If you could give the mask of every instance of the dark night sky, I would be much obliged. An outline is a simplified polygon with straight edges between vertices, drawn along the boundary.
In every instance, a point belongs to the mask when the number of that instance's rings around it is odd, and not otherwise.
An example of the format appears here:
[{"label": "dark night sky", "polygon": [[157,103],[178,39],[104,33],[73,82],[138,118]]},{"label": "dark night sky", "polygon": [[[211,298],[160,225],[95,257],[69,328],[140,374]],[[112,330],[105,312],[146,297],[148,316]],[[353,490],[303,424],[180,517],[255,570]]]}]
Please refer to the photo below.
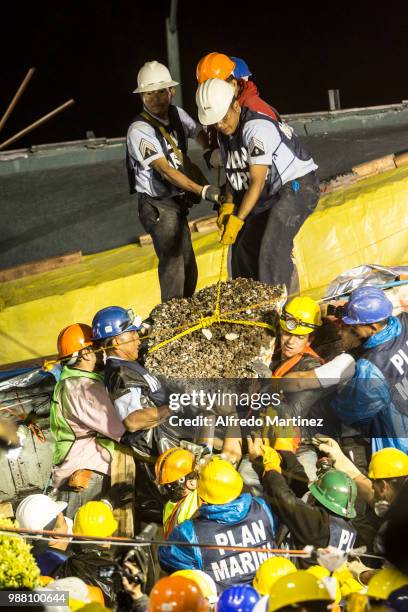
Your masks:
[{"label": "dark night sky", "polygon": [[[284,113],[315,111],[328,108],[327,88],[340,88],[343,108],[393,103],[408,98],[407,68],[408,46],[408,1],[396,0],[381,7],[372,2],[335,2],[281,3],[259,0],[255,3],[179,0],[179,31],[184,107],[195,116],[195,66],[201,55],[216,50],[247,59],[263,97]],[[43,143],[84,138],[86,129],[93,129],[97,136],[115,137],[124,135],[130,121],[138,109],[135,96],[130,93],[135,86],[138,68],[147,60],[156,59],[167,64],[165,26],[171,0],[144,1],[95,0],[14,3],[2,21],[0,114],[1,116],[29,67],[34,66],[38,69],[0,138],[4,139],[71,97],[76,98],[76,105],[14,145],[15,148]]]}]

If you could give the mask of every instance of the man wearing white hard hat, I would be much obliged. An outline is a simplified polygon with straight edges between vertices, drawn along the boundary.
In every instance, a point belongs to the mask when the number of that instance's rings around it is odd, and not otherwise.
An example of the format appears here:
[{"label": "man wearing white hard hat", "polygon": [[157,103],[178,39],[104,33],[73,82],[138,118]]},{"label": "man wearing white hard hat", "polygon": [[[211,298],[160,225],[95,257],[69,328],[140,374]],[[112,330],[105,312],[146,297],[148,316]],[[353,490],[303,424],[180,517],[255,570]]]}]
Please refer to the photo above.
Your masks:
[{"label": "man wearing white hard hat", "polygon": [[[16,510],[16,521],[21,528],[37,531],[47,530],[57,533],[72,534],[73,521],[64,515],[63,513],[67,506],[67,502],[55,501],[46,495],[42,494],[33,494],[26,497],[21,501]],[[68,558],[64,552],[68,546],[70,540],[59,537],[47,542],[34,540],[33,554],[41,571],[42,575],[49,575]]]},{"label": "man wearing white hard hat", "polygon": [[317,167],[311,155],[301,143],[290,126],[262,113],[240,106],[229,83],[218,79],[209,79],[199,86],[196,96],[199,120],[204,125],[215,125],[227,179],[227,191],[225,202],[221,207],[218,222],[222,234],[221,243],[232,244],[232,276],[251,278],[270,284],[285,283],[289,293],[293,271],[292,253],[293,241],[301,226],[316,206],[319,198],[319,184],[315,171]]},{"label": "man wearing white hard hat", "polygon": [[137,75],[138,87],[133,92],[140,94],[143,105],[143,111],[130,126],[127,135],[127,167],[131,191],[139,194],[139,216],[144,229],[151,235],[159,263],[158,269],[162,301],[177,297],[190,297],[195,291],[197,279],[197,267],[187,220],[188,208],[203,199],[217,203],[220,191],[217,187],[210,185],[202,172],[187,159],[188,138],[194,138],[204,149],[208,148],[207,136],[200,126],[181,108],[171,104],[177,82],[173,80],[168,69],[156,61],[145,62]]}]

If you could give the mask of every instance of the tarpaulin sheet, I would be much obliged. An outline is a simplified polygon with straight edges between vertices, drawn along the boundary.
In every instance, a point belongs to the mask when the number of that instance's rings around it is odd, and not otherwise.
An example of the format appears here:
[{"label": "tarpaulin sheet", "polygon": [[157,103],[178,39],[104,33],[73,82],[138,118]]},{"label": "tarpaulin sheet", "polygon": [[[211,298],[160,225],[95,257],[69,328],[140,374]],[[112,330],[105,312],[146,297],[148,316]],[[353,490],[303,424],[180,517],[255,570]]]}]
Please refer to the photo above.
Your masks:
[{"label": "tarpaulin sheet", "polygon": [[[85,256],[80,264],[54,270],[33,276],[3,283],[0,290],[0,365],[55,354],[57,337],[61,329],[74,322],[90,323],[97,310],[110,305],[118,305],[132,308],[144,318],[161,301],[157,270],[157,260],[152,246],[130,245],[94,255]],[[206,234],[195,233],[192,238],[197,259],[199,278],[198,289],[217,282],[221,263],[221,247],[216,233]],[[225,269],[223,278],[227,278]]]},{"label": "tarpaulin sheet", "polygon": [[321,297],[325,292],[325,288],[333,279],[344,271],[366,263],[387,266],[396,266],[408,262],[408,167],[403,167],[358,182],[344,189],[322,197],[314,213],[307,219],[296,238],[294,253],[302,292],[309,292],[312,296]]},{"label": "tarpaulin sheet", "polygon": [[[157,261],[152,246],[130,245],[84,258],[81,264],[3,283],[0,295],[0,364],[8,364],[56,353],[56,338],[60,330],[73,322],[89,323],[98,309],[114,304],[132,308],[144,318],[161,299],[157,274]],[[322,197],[316,210],[305,223],[295,240],[294,253],[300,281],[300,290],[322,298],[329,282],[346,270],[367,263],[394,266],[406,263],[408,258],[408,168],[405,167],[363,180],[345,189]],[[198,288],[217,282],[221,257],[218,233],[192,234],[199,270]]]}]

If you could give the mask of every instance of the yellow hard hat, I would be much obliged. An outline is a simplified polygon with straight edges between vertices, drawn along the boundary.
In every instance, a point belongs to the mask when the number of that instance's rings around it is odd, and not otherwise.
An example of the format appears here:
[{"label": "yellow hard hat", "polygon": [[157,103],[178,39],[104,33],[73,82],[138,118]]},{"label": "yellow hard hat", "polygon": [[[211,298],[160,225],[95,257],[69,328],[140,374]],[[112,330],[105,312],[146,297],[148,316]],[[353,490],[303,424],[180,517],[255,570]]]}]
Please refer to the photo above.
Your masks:
[{"label": "yellow hard hat", "polygon": [[73,529],[73,533],[79,535],[83,535],[105,537],[111,536],[118,528],[118,524],[109,505],[101,501],[90,501],[80,507],[75,515]]},{"label": "yellow hard hat", "polygon": [[387,566],[382,569],[372,577],[368,584],[366,595],[371,598],[383,600],[386,600],[392,592],[408,584],[408,576],[402,573],[393,566]]},{"label": "yellow hard hat", "polygon": [[369,466],[368,475],[370,479],[381,479],[394,478],[408,476],[408,455],[396,448],[389,447],[381,449],[373,454]]},{"label": "yellow hard hat", "polygon": [[227,461],[216,457],[212,457],[209,462],[204,465],[200,472],[198,483],[198,496],[205,502],[209,504],[225,504],[234,500],[241,494],[243,486],[243,482],[241,477],[237,470]]},{"label": "yellow hard hat", "polygon": [[179,570],[170,575],[175,576],[182,576],[191,580],[196,583],[201,590],[204,596],[212,605],[218,601],[217,588],[215,583],[212,577],[206,573],[200,570],[194,570],[188,569],[186,570]]},{"label": "yellow hard hat", "polygon": [[286,575],[297,571],[296,566],[287,558],[279,556],[274,556],[264,561],[257,570],[253,582],[253,587],[262,595],[268,595],[270,592],[272,587],[279,578]]},{"label": "yellow hard hat", "polygon": [[320,580],[310,573],[305,570],[300,570],[296,572],[282,577],[277,580],[269,597],[269,603],[268,612],[273,612],[281,608],[308,601],[322,601],[333,602],[327,590]]},{"label": "yellow hard hat", "polygon": [[[309,567],[306,571],[314,576],[319,580],[323,581],[323,585],[324,583],[327,589],[328,585],[322,580],[330,577],[330,573],[328,569],[322,566],[318,565],[313,566]],[[339,603],[342,598],[339,581],[337,577],[333,574],[332,578],[336,581],[335,584],[335,603]],[[334,584],[333,589],[334,591]]]},{"label": "yellow hard hat", "polygon": [[319,305],[316,301],[309,297],[299,297],[294,298],[289,302],[285,306],[280,317],[280,326],[283,331],[296,335],[306,335],[311,333],[322,325],[321,313]]}]

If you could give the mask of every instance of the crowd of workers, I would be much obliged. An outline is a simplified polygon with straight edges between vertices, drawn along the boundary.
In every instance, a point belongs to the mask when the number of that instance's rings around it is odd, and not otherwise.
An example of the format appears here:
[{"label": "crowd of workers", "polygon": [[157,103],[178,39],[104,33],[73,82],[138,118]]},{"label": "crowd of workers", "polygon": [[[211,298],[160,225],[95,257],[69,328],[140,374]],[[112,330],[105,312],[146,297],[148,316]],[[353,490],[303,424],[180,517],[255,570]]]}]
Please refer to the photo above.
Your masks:
[{"label": "crowd of workers", "polygon": [[[374,286],[355,288],[343,306],[324,307],[309,297],[289,298],[279,318],[279,334],[271,364],[252,363],[265,388],[273,384],[282,399],[276,411],[282,418],[301,417],[314,425],[267,427],[256,430],[243,426],[231,436],[226,428],[220,448],[193,431],[170,427],[169,382],[143,366],[144,344],[150,326],[124,307],[111,306],[98,311],[90,324],[70,324],[58,336],[59,363],[51,404],[50,423],[54,443],[51,483],[46,493],[33,494],[20,501],[14,517],[19,528],[48,532],[48,540],[32,538],[32,557],[25,564],[45,592],[68,589],[70,610],[113,609],[159,612],[298,610],[304,611],[385,609],[408,610],[408,565],[402,538],[407,535],[408,455],[407,368],[408,314],[395,314],[385,291]],[[197,100],[199,121],[210,128],[205,132],[183,110],[170,105],[175,84],[165,66],[150,61],[138,72],[138,91],[145,107],[128,132],[128,166],[130,179],[139,194],[139,214],[146,231],[151,233],[158,257],[162,300],[193,295],[197,272],[187,221],[186,192],[211,200],[219,207],[218,220],[223,244],[232,245],[232,274],[290,287],[292,273],[291,250],[295,234],[316,205],[319,192],[313,159],[273,108],[260,99],[244,61],[213,52],[199,61]],[[227,189],[197,183],[186,175],[187,137],[195,137],[207,150],[209,162],[224,164]],[[137,533],[150,542],[154,533],[159,545],[121,547],[110,536],[121,535],[115,513],[121,506],[133,509]],[[18,576],[5,570],[22,552],[5,556],[1,550],[17,536],[0,535],[0,588],[33,588],[20,570]],[[111,485],[111,465],[118,448],[132,453],[136,466],[135,482]],[[326,324],[335,327],[342,345],[338,355],[326,362],[320,357],[316,337]]]}]

